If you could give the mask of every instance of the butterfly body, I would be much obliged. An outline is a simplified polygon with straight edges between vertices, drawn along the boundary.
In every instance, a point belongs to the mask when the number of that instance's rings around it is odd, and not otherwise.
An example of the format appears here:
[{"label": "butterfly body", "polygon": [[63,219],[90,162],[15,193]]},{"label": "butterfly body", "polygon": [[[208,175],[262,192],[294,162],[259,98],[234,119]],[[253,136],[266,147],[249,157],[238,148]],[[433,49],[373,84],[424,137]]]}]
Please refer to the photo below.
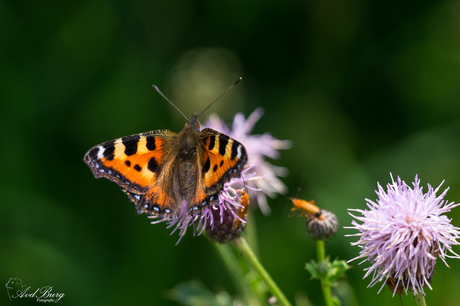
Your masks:
[{"label": "butterfly body", "polygon": [[191,215],[200,214],[203,208],[216,203],[218,199],[218,193],[222,190],[225,183],[236,177],[240,177],[247,160],[246,150],[242,144],[231,138],[214,130],[207,128],[200,131],[201,126],[195,113],[189,120],[182,131],[177,134],[168,130],[160,130],[128,136],[103,143],[92,148],[85,154],[84,160],[90,168],[96,178],[104,177],[118,184],[136,206],[138,214],[144,213],[161,218],[173,218],[179,216],[184,209]]}]

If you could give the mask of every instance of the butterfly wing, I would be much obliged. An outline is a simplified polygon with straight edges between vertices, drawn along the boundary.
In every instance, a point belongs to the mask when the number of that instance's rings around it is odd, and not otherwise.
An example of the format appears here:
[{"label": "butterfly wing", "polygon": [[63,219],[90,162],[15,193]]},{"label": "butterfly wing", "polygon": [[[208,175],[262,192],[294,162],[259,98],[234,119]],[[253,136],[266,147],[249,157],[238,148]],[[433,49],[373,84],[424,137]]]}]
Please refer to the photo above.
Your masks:
[{"label": "butterfly wing", "polygon": [[118,184],[122,189],[136,205],[138,214],[145,212],[151,215],[157,215],[164,212],[168,213],[173,212],[177,205],[170,195],[168,188],[171,175],[170,167],[169,163],[173,160],[173,154],[172,150],[177,134],[167,130],[159,130],[150,132],[128,136],[103,143],[92,148],[85,154],[84,161],[90,168],[96,178],[104,177]]},{"label": "butterfly wing", "polygon": [[209,204],[215,204],[218,200],[218,194],[223,188],[224,184],[233,178],[240,177],[245,165],[247,161],[247,154],[243,145],[239,142],[226,135],[211,129],[207,128],[201,131],[200,138],[200,153],[201,173],[198,180],[195,195],[193,200],[190,206],[200,207]]}]

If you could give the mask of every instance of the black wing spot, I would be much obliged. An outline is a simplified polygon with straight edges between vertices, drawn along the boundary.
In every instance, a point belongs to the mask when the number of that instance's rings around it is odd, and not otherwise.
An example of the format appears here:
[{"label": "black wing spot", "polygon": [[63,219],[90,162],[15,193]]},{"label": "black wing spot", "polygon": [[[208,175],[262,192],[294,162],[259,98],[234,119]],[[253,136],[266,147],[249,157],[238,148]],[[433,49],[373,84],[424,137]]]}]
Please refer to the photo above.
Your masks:
[{"label": "black wing spot", "polygon": [[103,145],[104,150],[103,155],[107,160],[113,160],[114,158],[114,152],[115,148],[114,144],[114,140],[107,142]]},{"label": "black wing spot", "polygon": [[100,148],[99,146],[91,150],[88,154],[88,155],[92,161],[93,160],[96,159],[97,156]]},{"label": "black wing spot", "polygon": [[204,162],[203,171],[204,174],[208,172],[210,168],[210,160],[211,159],[207,158],[205,164]]},{"label": "black wing spot", "polygon": [[133,155],[137,153],[138,145],[138,144],[140,137],[139,135],[135,135],[133,136],[123,137],[122,140],[122,142],[125,147],[124,153],[128,156],[129,156]]},{"label": "black wing spot", "polygon": [[219,154],[223,156],[224,156],[226,151],[226,147],[228,143],[229,137],[223,134],[220,134],[219,137]]},{"label": "black wing spot", "polygon": [[131,166],[131,162],[128,160],[126,160],[125,163],[126,166],[129,167]]},{"label": "black wing spot", "polygon": [[223,166],[224,162],[223,160],[222,160],[219,165],[221,168]]},{"label": "black wing spot", "polygon": [[153,151],[156,149],[155,141],[155,137],[153,136],[147,136],[146,139],[146,146],[148,150]]},{"label": "black wing spot", "polygon": [[213,172],[216,172],[218,167],[216,166],[218,165],[214,165],[213,170]]},{"label": "black wing spot", "polygon": [[148,168],[152,173],[156,172],[159,166],[155,158],[153,157],[149,160],[148,164]]},{"label": "black wing spot", "polygon": [[141,168],[137,163],[134,167],[135,170],[139,172],[143,169]]},{"label": "black wing spot", "polygon": [[211,136],[210,137],[210,142],[208,148],[209,151],[213,150],[213,149],[215,145],[215,136],[213,135]]}]

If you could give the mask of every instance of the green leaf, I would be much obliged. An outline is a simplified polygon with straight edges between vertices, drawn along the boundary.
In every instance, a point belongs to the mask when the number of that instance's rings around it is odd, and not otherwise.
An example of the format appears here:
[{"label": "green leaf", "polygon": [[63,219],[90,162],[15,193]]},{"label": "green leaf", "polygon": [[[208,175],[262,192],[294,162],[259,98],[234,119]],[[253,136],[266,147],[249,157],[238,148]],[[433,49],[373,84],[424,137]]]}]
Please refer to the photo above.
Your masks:
[{"label": "green leaf", "polygon": [[330,265],[329,270],[327,274],[329,283],[333,283],[334,282],[339,278],[345,275],[346,271],[352,268],[343,260],[334,260]]},{"label": "green leaf", "polygon": [[344,275],[348,269],[350,269],[349,265],[343,260],[334,260],[331,264],[328,256],[326,259],[318,263],[313,260],[309,263],[307,263],[305,267],[309,272],[311,274],[313,279],[323,280],[327,285],[332,285],[336,280]]}]

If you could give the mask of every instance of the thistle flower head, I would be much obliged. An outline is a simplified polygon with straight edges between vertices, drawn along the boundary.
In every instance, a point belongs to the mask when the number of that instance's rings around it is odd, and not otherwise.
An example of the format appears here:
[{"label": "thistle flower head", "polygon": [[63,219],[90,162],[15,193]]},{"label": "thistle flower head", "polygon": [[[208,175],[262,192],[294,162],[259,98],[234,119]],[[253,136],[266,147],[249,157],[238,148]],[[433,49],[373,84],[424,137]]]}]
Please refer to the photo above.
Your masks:
[{"label": "thistle flower head", "polygon": [[254,165],[254,170],[258,178],[253,180],[248,184],[250,188],[248,190],[251,201],[256,201],[263,213],[268,214],[270,209],[267,203],[266,196],[274,197],[278,193],[284,194],[288,188],[279,180],[277,176],[284,176],[288,173],[286,168],[273,166],[265,160],[265,156],[276,160],[280,154],[278,150],[283,149],[287,149],[291,147],[291,142],[287,140],[279,140],[267,133],[260,135],[250,135],[255,125],[263,114],[263,108],[257,108],[246,120],[242,112],[235,115],[231,129],[226,125],[224,121],[214,114],[210,115],[203,127],[208,127],[228,135],[233,138],[242,143],[246,149],[248,156],[248,164]]},{"label": "thistle flower head", "polygon": [[291,200],[294,206],[291,210],[293,214],[296,210],[300,210],[300,217],[304,216],[306,220],[306,226],[307,231],[312,239],[317,240],[321,240],[325,241],[331,238],[336,234],[338,227],[338,221],[334,213],[321,209],[316,205],[315,200],[307,201],[301,199],[293,198]]},{"label": "thistle flower head", "polygon": [[237,195],[240,205],[237,210],[231,209],[232,210],[225,209],[221,211],[218,209],[210,210],[210,218],[212,218],[214,222],[210,222],[205,228],[206,234],[213,242],[224,243],[230,242],[241,235],[245,228],[246,224],[246,214],[249,204],[249,197],[246,192],[242,191],[242,194],[238,193]]},{"label": "thistle flower head", "polygon": [[435,189],[428,185],[428,191],[424,194],[417,175],[412,188],[398,177],[397,182],[392,179],[392,183],[387,185],[387,191],[379,183],[377,192],[378,198],[376,202],[366,199],[368,210],[350,209],[363,215],[362,217],[350,215],[363,223],[359,224],[353,219],[351,229],[356,229],[360,233],[346,236],[359,236],[359,241],[350,244],[358,246],[362,249],[357,257],[351,260],[362,259],[371,263],[371,267],[364,269],[366,273],[364,279],[372,273],[372,278],[369,287],[383,280],[382,289],[388,279],[394,279],[395,294],[397,288],[403,288],[406,293],[409,289],[415,294],[424,294],[423,288],[428,287],[432,290],[430,283],[434,274],[435,264],[438,257],[447,265],[445,257],[460,258],[457,254],[452,251],[452,245],[458,245],[457,240],[460,236],[459,228],[452,225],[444,214],[460,204],[448,203],[443,199],[447,192],[448,188],[438,196],[435,196],[442,184]]}]

